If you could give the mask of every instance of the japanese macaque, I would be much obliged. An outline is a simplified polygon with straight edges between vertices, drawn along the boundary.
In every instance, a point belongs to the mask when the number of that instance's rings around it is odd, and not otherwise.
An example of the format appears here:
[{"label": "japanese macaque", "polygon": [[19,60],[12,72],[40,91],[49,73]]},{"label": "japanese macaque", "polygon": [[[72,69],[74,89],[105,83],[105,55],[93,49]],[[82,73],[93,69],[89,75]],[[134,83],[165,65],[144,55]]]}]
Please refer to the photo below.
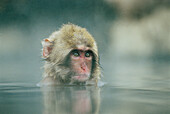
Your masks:
[{"label": "japanese macaque", "polygon": [[67,24],[62,26],[60,30],[55,32],[50,36],[42,41],[43,50],[42,54],[44,59],[45,59],[44,72],[44,77],[40,84],[47,85],[53,85],[72,84],[97,84],[97,82],[100,77],[100,71],[99,62],[98,51],[96,43],[94,39],[88,31],[84,28],[82,28],[73,24]]}]

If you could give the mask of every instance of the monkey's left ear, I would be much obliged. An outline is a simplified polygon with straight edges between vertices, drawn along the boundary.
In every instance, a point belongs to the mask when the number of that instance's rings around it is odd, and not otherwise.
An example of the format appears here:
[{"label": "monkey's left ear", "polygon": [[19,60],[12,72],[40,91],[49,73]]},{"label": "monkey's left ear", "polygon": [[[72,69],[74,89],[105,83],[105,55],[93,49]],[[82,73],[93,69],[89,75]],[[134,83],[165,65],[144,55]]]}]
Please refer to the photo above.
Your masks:
[{"label": "monkey's left ear", "polygon": [[50,53],[51,53],[53,45],[53,41],[48,40],[50,39],[45,39],[40,43],[42,43],[43,49],[41,50],[43,50],[42,54],[43,58],[47,59],[48,58]]}]

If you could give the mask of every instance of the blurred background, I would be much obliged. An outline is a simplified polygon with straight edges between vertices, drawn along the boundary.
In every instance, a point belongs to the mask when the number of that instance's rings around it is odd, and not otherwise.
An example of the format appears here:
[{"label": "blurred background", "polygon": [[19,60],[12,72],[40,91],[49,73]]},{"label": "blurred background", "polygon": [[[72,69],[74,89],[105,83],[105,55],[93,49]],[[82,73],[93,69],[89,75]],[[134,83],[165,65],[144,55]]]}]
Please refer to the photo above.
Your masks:
[{"label": "blurred background", "polygon": [[50,0],[52,1],[44,0],[0,0],[0,83],[36,83],[41,81],[43,69],[42,70],[43,63],[41,56],[41,40],[48,37],[53,32],[59,29],[62,25],[69,22],[86,28],[93,35],[97,42],[99,50],[100,59],[103,75],[102,80],[113,86],[121,86],[134,88],[170,89],[170,34],[170,0],[125,0]]}]

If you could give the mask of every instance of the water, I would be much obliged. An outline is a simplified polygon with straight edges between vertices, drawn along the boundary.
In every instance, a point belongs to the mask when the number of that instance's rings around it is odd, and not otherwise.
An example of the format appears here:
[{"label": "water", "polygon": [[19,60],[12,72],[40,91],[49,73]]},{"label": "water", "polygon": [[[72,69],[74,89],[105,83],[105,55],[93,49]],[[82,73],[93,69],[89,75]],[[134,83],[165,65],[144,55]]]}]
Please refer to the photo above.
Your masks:
[{"label": "water", "polygon": [[0,83],[0,113],[3,114],[95,114],[93,113],[100,114],[170,114],[170,91],[166,90],[158,90],[136,89],[124,88],[120,87],[105,85],[103,87],[85,86],[66,86],[48,87],[44,87],[40,88],[33,84],[11,83]]}]

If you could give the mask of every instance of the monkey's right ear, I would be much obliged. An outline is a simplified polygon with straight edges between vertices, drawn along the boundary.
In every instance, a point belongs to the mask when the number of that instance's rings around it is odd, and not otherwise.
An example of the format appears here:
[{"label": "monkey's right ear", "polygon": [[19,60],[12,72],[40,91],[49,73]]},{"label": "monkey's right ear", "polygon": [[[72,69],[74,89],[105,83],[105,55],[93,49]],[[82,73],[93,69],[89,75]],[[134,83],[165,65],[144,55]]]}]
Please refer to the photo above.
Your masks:
[{"label": "monkey's right ear", "polygon": [[50,53],[51,53],[53,45],[53,41],[50,41],[49,39],[45,39],[41,42],[43,47],[42,52],[42,57],[46,59],[48,58]]}]

